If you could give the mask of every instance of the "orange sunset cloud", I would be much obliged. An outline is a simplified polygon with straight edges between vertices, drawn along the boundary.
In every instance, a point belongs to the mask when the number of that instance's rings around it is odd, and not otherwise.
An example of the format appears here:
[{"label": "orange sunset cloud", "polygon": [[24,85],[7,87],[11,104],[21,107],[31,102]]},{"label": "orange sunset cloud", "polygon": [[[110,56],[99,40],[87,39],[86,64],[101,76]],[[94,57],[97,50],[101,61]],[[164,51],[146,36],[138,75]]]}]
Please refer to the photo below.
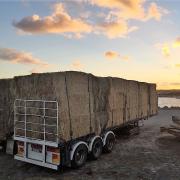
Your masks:
[{"label": "orange sunset cloud", "polygon": [[34,34],[53,33],[57,34],[60,33],[70,33],[74,34],[87,33],[91,32],[92,28],[90,25],[80,19],[75,19],[70,16],[66,11],[61,3],[59,3],[54,5],[54,9],[53,13],[49,16],[42,18],[38,15],[35,15],[23,18],[23,19],[18,22],[14,22],[13,25],[17,28],[25,32]]}]

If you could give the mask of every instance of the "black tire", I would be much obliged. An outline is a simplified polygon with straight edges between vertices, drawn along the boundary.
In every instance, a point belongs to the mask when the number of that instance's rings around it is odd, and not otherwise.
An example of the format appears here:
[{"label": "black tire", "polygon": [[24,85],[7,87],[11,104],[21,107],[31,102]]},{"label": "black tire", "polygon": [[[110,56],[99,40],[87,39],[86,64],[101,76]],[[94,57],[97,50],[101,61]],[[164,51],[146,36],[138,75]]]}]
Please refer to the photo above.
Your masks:
[{"label": "black tire", "polygon": [[0,147],[1,145],[0,152],[6,152],[6,141],[2,141],[1,143],[0,141]]},{"label": "black tire", "polygon": [[88,150],[85,144],[80,144],[76,149],[74,153],[72,163],[71,161],[72,168],[76,168],[74,169],[82,167],[86,162],[87,158]]},{"label": "black tire", "polygon": [[94,141],[92,146],[92,150],[90,154],[90,158],[94,160],[96,160],[101,156],[103,147],[103,143],[101,139],[102,138],[96,138],[98,139],[94,139],[96,140]]},{"label": "black tire", "polygon": [[109,133],[106,139],[106,143],[103,148],[103,150],[105,153],[109,153],[112,152],[115,142],[115,138],[113,134],[110,133],[110,135]]}]

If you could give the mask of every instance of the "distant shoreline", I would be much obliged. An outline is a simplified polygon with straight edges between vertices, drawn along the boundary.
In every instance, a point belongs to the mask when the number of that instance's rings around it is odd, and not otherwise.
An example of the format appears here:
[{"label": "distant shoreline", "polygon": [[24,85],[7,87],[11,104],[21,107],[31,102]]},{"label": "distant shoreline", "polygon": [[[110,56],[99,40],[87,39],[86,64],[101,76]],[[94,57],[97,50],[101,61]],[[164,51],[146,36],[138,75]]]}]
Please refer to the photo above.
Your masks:
[{"label": "distant shoreline", "polygon": [[171,97],[180,98],[180,90],[157,90],[158,97]]},{"label": "distant shoreline", "polygon": [[180,96],[169,96],[171,95],[167,96],[169,95],[165,96],[159,96],[158,94],[158,98],[173,98],[180,99]]},{"label": "distant shoreline", "polygon": [[175,98],[180,99],[180,95],[159,95],[158,93],[158,97],[164,97],[171,98]]}]

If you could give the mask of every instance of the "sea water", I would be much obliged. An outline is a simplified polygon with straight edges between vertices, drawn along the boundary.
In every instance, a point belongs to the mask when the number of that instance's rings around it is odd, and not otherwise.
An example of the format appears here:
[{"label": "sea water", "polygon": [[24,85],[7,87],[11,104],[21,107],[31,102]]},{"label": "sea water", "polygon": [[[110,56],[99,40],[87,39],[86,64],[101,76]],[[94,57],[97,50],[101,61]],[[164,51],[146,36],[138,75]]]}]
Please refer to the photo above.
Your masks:
[{"label": "sea water", "polygon": [[158,106],[162,108],[163,107],[167,106],[168,107],[180,107],[180,98],[172,97],[158,97]]}]

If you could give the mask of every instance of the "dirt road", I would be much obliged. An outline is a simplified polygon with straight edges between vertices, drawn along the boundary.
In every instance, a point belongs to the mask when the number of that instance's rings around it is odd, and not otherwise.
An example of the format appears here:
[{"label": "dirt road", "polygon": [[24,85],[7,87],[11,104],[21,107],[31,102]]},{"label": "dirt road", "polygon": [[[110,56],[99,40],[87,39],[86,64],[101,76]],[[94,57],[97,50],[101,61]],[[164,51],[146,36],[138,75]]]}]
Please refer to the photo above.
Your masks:
[{"label": "dirt road", "polygon": [[171,115],[180,115],[180,110],[160,110],[158,116],[153,117],[146,121],[144,121],[144,125],[141,129],[140,134],[126,139],[122,138],[118,139],[114,150],[111,154],[103,154],[98,161],[88,161],[84,167],[78,170],[64,169],[63,172],[58,172],[48,169],[29,164],[23,163],[12,159],[14,157],[0,153],[0,180],[12,179],[13,180],[54,180],[61,179],[66,180],[83,179],[99,179],[97,180],[106,179],[119,179],[126,180],[124,179],[137,180],[176,180],[180,180],[180,142],[172,136],[166,134],[162,135],[160,132],[160,126],[163,126],[171,124]]}]

